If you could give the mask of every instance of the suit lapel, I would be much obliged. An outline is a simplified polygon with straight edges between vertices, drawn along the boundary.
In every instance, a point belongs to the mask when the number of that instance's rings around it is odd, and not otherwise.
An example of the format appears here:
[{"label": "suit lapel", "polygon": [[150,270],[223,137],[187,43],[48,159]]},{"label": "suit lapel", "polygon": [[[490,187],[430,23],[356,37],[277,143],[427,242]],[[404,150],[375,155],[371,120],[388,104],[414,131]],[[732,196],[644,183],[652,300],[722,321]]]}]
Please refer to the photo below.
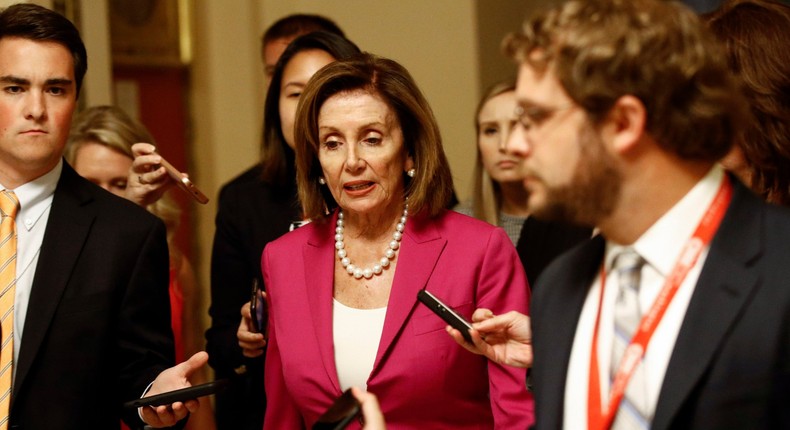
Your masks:
[{"label": "suit lapel", "polygon": [[334,249],[334,229],[337,213],[332,218],[321,224],[315,224],[314,234],[303,247],[303,259],[307,302],[310,309],[310,313],[313,323],[316,340],[327,376],[332,382],[337,392],[341,392],[334,358],[332,313],[333,305]]},{"label": "suit lapel", "polygon": [[95,217],[95,209],[89,204],[92,200],[92,194],[84,185],[83,180],[64,162],[62,172],[54,196],[32,286],[16,372],[13,396],[17,394],[28,373],[51,323],[81,249],[89,234],[91,225]]},{"label": "suit lapel", "polygon": [[564,400],[566,384],[575,382],[566,380],[570,357],[579,317],[593,279],[600,266],[605,248],[605,241],[601,236],[597,236],[582,247],[572,251],[563,257],[562,272],[552,269],[546,272],[546,276],[540,277],[533,301],[531,308],[535,350],[534,368],[535,372],[536,408],[539,412],[538,421],[540,428],[561,428],[563,420]]},{"label": "suit lapel", "polygon": [[426,286],[436,264],[447,242],[424,214],[410,219],[407,223],[398,256],[398,262],[390,294],[382,335],[373,369],[370,376],[371,379],[376,375],[387,352],[390,348],[416,306],[418,291]]},{"label": "suit lapel", "polygon": [[745,306],[758,282],[759,277],[754,268],[762,249],[761,237],[765,234],[763,222],[764,211],[760,202],[741,185],[737,183],[732,203],[713,240],[679,333],[661,388],[652,429],[667,429],[709,366],[726,334],[735,322],[741,308]]}]

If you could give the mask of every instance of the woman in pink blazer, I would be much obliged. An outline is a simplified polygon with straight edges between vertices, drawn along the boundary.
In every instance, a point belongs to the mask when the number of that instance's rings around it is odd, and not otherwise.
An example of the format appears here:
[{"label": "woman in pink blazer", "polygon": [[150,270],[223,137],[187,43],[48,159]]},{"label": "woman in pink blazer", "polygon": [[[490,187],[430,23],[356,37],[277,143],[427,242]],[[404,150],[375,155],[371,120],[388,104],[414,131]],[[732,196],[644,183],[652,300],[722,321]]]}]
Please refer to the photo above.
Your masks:
[{"label": "woman in pink blazer", "polygon": [[[513,244],[502,229],[443,208],[452,194],[452,180],[433,113],[408,72],[396,62],[366,54],[355,59],[333,63],[315,74],[303,92],[296,118],[297,183],[305,216],[313,221],[267,245],[262,260],[269,305],[268,349],[265,370],[265,384],[268,401],[264,429],[300,429],[309,428],[344,390],[357,385],[377,395],[390,429],[522,429],[533,420],[532,396],[525,388],[525,371],[499,365],[461,349],[445,331],[446,324],[415,298],[425,288],[468,319],[475,308],[485,307],[496,313],[514,309],[526,314],[530,290]],[[239,331],[240,344],[248,349],[262,346],[263,339],[245,331],[246,320]]]}]

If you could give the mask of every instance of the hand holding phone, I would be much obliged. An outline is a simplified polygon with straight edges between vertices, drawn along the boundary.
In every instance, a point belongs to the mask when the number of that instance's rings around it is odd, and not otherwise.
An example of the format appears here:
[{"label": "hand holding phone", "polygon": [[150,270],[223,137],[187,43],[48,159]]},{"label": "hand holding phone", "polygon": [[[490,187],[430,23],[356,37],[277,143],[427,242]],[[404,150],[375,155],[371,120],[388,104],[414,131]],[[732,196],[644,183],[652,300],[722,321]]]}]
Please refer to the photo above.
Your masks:
[{"label": "hand holding phone", "polygon": [[230,383],[230,379],[221,379],[207,383],[167,392],[151,396],[141,398],[126,402],[123,406],[125,408],[136,408],[146,406],[151,406],[168,405],[177,402],[184,402],[208,395],[214,394],[226,388]]},{"label": "hand holding phone", "polygon": [[262,296],[258,278],[254,278],[250,304],[250,309],[252,325],[251,330],[256,333],[265,333],[267,321],[267,308],[266,303]]},{"label": "hand holding phone", "polygon": [[190,195],[200,204],[206,204],[209,200],[204,193],[201,192],[189,178],[183,176],[181,172],[179,171],[160,155],[161,158],[160,165],[164,167],[171,178],[177,183],[179,187]]},{"label": "hand holding phone", "polygon": [[341,430],[346,428],[354,419],[358,417],[361,411],[360,404],[353,395],[351,389],[347,389],[326,411],[316,422],[312,427],[312,430]]},{"label": "hand holding phone", "polygon": [[473,343],[469,330],[472,329],[472,325],[462,316],[446,305],[434,295],[426,290],[423,289],[419,291],[417,296],[418,300],[429,308],[451,326],[459,331],[468,343]]}]

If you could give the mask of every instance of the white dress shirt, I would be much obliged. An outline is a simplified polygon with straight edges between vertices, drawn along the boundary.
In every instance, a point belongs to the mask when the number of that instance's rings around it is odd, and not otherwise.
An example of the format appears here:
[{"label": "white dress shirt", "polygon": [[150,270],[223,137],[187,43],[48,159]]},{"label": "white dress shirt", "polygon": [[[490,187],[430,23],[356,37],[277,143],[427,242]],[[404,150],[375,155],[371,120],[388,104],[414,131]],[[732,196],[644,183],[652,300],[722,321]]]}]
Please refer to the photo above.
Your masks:
[{"label": "white dress shirt", "polygon": [[[9,191],[13,191],[20,203],[20,209],[16,217],[17,245],[16,280],[14,310],[14,363],[18,359],[32,286],[43,239],[46,228],[55,190],[63,168],[62,159],[51,171],[36,179]],[[0,184],[3,190],[8,190],[4,185]],[[14,376],[17,370],[14,366]]]},{"label": "white dress shirt", "polygon": [[[722,167],[716,166],[677,203],[644,233],[631,247],[647,261],[641,272],[639,301],[642,314],[647,313],[675,265],[682,249],[694,232],[714,198],[724,177]],[[594,325],[598,311],[601,286],[600,273],[593,281],[585,300],[577,326],[568,368],[565,388],[563,424],[565,429],[587,428],[587,411],[590,358]],[[654,412],[672,351],[697,281],[708,252],[708,247],[704,248],[695,265],[688,273],[653,335],[644,356],[648,402]],[[607,408],[610,386],[610,363],[614,330],[614,305],[618,289],[616,276],[607,276],[600,318],[598,337],[598,359],[602,406],[604,412]],[[613,259],[624,247],[607,240],[605,259],[606,274],[612,273]]]}]

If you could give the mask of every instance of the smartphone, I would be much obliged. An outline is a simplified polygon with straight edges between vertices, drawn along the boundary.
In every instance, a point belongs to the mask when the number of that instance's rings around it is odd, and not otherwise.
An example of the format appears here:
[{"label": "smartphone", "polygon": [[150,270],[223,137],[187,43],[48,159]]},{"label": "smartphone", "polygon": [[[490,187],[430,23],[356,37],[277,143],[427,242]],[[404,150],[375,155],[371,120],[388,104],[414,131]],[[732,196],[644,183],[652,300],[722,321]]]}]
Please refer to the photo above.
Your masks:
[{"label": "smartphone", "polygon": [[359,416],[361,409],[360,404],[352,394],[351,389],[348,389],[339,397],[335,401],[316,422],[313,426],[311,430],[340,430],[344,429]]},{"label": "smartphone", "polygon": [[124,408],[136,408],[144,406],[149,406],[168,405],[177,402],[183,402],[208,395],[214,394],[228,387],[230,383],[230,379],[221,379],[211,382],[150,396],[137,399],[124,403]]},{"label": "smartphone", "polygon": [[258,278],[254,278],[250,302],[251,304],[250,308],[252,324],[252,331],[258,333],[264,333],[266,328],[267,320],[267,314],[266,303],[260,292],[260,282]]},{"label": "smartphone", "polygon": [[206,204],[209,200],[204,193],[201,192],[189,178],[183,177],[181,172],[179,171],[162,157],[160,163],[166,170],[169,176],[177,183],[179,187],[193,197],[199,204]]},{"label": "smartphone", "polygon": [[472,343],[472,339],[468,329],[472,329],[472,325],[463,317],[447,306],[438,298],[426,290],[423,289],[418,292],[417,299],[434,312],[452,327],[460,331],[462,335],[467,342]]}]

